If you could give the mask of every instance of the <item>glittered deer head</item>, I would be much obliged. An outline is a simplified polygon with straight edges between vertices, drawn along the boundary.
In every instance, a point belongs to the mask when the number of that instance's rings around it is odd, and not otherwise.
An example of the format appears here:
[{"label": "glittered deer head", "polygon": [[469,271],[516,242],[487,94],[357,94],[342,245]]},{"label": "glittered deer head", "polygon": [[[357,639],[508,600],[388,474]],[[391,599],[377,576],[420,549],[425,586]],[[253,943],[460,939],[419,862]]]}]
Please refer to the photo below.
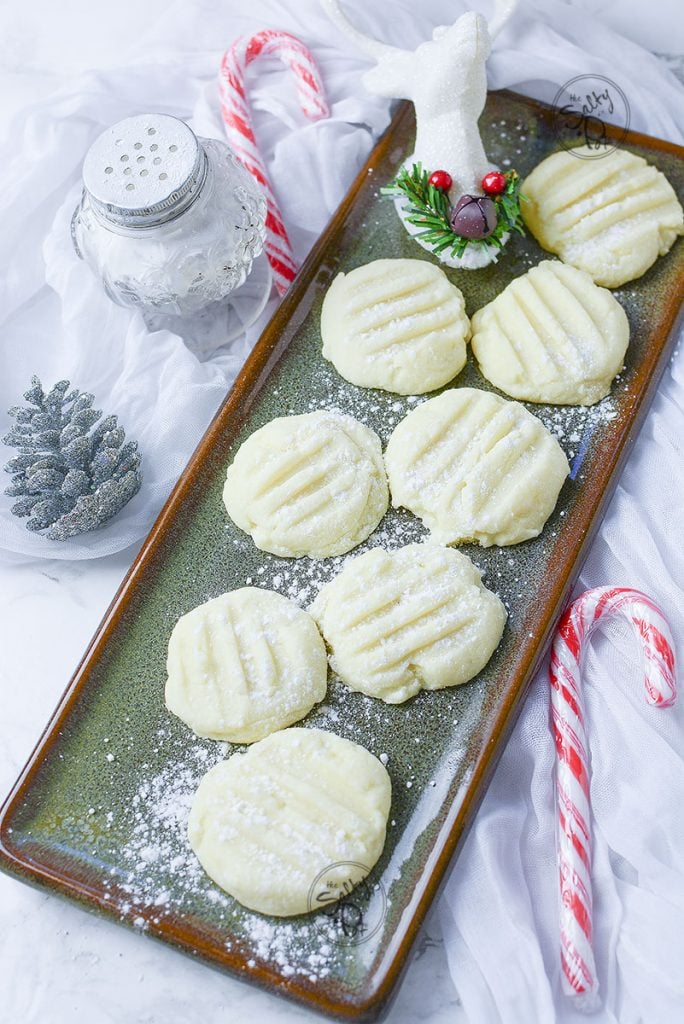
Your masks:
[{"label": "glittered deer head", "polygon": [[384,44],[363,34],[351,25],[337,0],[320,0],[333,22],[377,63],[364,75],[364,83],[370,92],[387,97],[410,99],[416,108],[416,143],[412,159],[431,171],[445,169],[453,179],[451,198],[477,190],[483,177],[492,167],[483,147],[478,128],[478,120],[485,104],[487,87],[485,63],[490,51],[491,41],[514,10],[517,0],[496,0],[494,16],[489,24],[476,12],[465,12],[452,26],[435,28],[432,38],[411,51]]}]

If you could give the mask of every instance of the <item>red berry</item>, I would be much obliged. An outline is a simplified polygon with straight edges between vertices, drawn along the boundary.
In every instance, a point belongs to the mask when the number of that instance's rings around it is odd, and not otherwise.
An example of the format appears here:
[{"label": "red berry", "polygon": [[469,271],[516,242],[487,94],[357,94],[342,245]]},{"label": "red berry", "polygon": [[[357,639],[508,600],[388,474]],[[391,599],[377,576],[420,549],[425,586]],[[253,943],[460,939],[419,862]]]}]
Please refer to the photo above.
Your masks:
[{"label": "red berry", "polygon": [[437,189],[443,191],[448,191],[452,185],[452,178],[445,170],[437,170],[431,174],[428,180],[428,183]]},{"label": "red berry", "polygon": [[497,195],[503,193],[506,187],[506,179],[504,174],[498,171],[492,171],[484,176],[481,184],[484,192],[490,195]]}]

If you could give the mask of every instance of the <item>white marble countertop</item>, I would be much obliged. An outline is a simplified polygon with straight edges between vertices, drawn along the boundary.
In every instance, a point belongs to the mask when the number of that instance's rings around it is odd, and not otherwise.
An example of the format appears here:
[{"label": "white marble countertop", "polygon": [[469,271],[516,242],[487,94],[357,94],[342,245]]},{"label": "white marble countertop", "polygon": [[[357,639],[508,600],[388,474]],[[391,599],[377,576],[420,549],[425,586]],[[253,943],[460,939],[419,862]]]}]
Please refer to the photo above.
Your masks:
[{"label": "white marble countertop", "polygon": [[[301,1018],[303,1011],[209,969],[176,952],[0,875],[0,1023],[57,1024],[86,1021],[90,1024],[196,1024],[248,1018],[260,1024]],[[28,561],[0,564],[0,683],[3,701],[0,729],[0,796],[4,797],[19,773],[136,552],[134,548],[110,557],[88,562]],[[44,0],[21,6],[16,0],[0,7],[0,82],[3,92],[2,134],[12,110],[49,92],[51,70],[76,70],[103,62],[126,34],[152,24],[166,6],[167,0],[127,1],[119,6],[137,15],[126,19],[120,9],[112,26],[102,31],[103,6],[80,0],[51,4]],[[396,1024],[465,1022],[447,966],[437,921],[432,916],[419,939],[412,961],[388,1020]],[[648,6],[605,0],[578,0],[576,6],[598,10],[611,26],[654,50],[673,53],[684,49],[684,28],[677,0],[663,0]]]}]

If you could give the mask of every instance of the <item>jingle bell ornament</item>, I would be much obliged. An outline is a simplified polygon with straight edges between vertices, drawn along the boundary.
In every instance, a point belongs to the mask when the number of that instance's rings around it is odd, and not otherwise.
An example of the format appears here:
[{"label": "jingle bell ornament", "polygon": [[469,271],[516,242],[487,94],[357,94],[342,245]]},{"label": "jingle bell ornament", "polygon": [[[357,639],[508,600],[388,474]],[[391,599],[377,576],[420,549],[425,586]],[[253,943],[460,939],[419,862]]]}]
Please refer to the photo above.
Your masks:
[{"label": "jingle bell ornament", "polygon": [[497,225],[497,211],[495,202],[487,197],[468,195],[464,195],[458,201],[453,209],[451,216],[451,224],[455,233],[467,239],[484,239],[493,233]]}]

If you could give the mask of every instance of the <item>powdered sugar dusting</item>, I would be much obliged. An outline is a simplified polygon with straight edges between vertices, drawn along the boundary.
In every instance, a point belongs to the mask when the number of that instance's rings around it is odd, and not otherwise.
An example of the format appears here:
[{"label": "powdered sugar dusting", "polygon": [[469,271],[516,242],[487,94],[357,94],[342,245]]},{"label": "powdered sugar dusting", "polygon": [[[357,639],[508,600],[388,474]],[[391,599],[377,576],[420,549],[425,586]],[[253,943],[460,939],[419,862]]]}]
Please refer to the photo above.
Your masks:
[{"label": "powdered sugar dusting", "polygon": [[[203,889],[211,902],[227,905],[228,900],[209,880],[190,848],[186,833],[191,804],[199,781],[208,770],[225,758],[231,747],[225,743],[202,743],[198,741],[179,756],[172,756],[161,771],[140,783],[127,810],[131,836],[122,850],[122,858],[128,873],[120,887],[137,907],[159,908],[158,919],[173,910],[183,908],[189,896],[193,900]],[[173,901],[166,885],[159,883],[164,876],[173,889]],[[159,740],[164,741],[168,734],[163,730]]]},{"label": "powdered sugar dusting", "polygon": [[[186,913],[198,914],[226,933],[225,948],[239,953],[249,970],[264,962],[273,965],[284,979],[295,976],[313,981],[344,970],[354,952],[340,946],[340,922],[319,912],[304,919],[276,920],[248,912],[212,883],[190,849],[185,830],[193,796],[205,772],[239,747],[195,739],[186,728],[172,721],[158,733],[157,742],[167,759],[158,773],[145,773],[121,820],[109,818],[128,835],[120,851],[127,874],[111,879],[119,912],[143,928]],[[332,677],[326,699],[311,712],[304,724],[325,728],[362,744],[385,763],[392,777],[394,796],[386,851],[394,849],[393,835],[403,835],[414,809],[428,791],[441,792],[468,764],[469,742],[488,692],[483,677],[458,690],[423,693],[400,708],[404,740],[397,744],[396,709],[350,690]],[[391,549],[426,539],[426,531],[417,519],[401,509],[390,511],[373,534],[351,553],[327,559],[286,559],[256,551],[249,537],[225,523],[225,541],[235,553],[230,563],[244,568],[230,579],[230,589],[246,585],[272,589],[307,609],[322,586],[340,572],[347,560],[375,546]],[[319,363],[309,393],[319,397],[292,401],[276,387],[271,396],[281,416],[322,408],[341,408],[376,430],[384,445],[399,420],[431,395],[403,397],[358,389],[346,383],[327,365]],[[546,561],[535,547],[540,541],[511,548],[482,549],[468,545],[464,549],[482,571],[486,586],[500,595],[509,612],[509,632],[514,636],[526,609],[528,594],[540,584]],[[590,408],[527,405],[558,438],[578,472],[585,453],[619,415],[619,392],[627,385],[619,379],[613,396]],[[430,727],[450,739],[438,761],[424,755],[431,750]],[[544,534],[552,544],[566,511],[561,507]],[[478,374],[471,363],[456,383],[478,386]],[[392,877],[383,874],[390,907]],[[119,759],[107,763],[115,771]]]},{"label": "powdered sugar dusting", "polygon": [[[172,730],[159,730],[158,742],[174,751],[162,770],[141,782],[123,815],[130,836],[119,852],[124,871],[122,878],[117,871],[105,885],[120,915],[141,930],[164,925],[164,919],[195,912],[199,903],[204,906],[204,914],[226,931],[225,948],[243,954],[248,970],[260,963],[270,963],[285,977],[299,976],[314,982],[331,974],[331,962],[339,960],[340,929],[338,923],[322,914],[316,915],[314,924],[268,918],[237,907],[236,902],[211,882],[192,851],[187,836],[189,814],[196,789],[207,771],[236,749],[227,744],[197,740],[189,746],[175,742]],[[106,817],[106,828],[114,825],[114,815],[110,811]]]}]

